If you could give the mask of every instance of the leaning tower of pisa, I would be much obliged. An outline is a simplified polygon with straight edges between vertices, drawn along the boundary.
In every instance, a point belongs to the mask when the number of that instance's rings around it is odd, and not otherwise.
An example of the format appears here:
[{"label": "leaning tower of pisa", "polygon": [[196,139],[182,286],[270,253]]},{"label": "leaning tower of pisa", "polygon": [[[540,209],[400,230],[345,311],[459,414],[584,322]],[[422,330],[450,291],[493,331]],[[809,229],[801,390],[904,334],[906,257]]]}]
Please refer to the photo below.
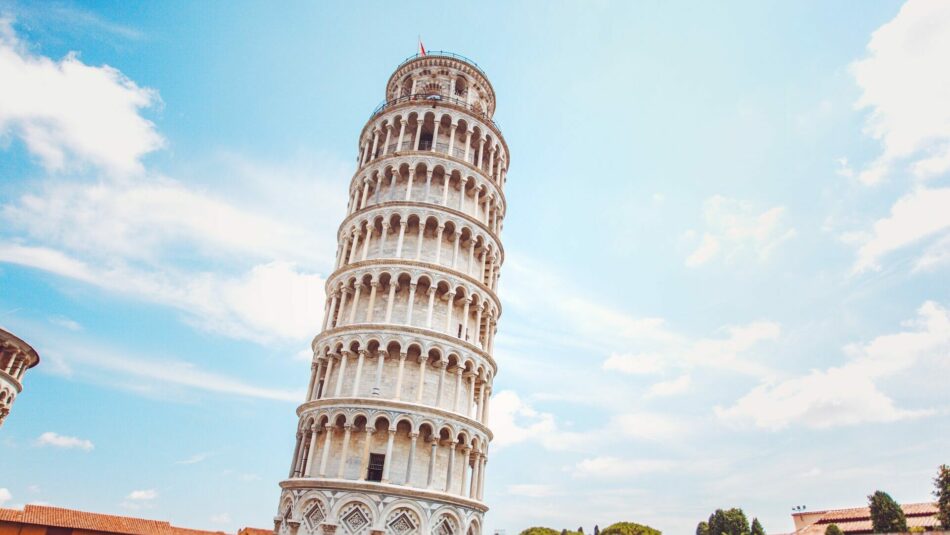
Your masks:
[{"label": "leaning tower of pisa", "polygon": [[298,407],[299,424],[288,478],[284,481],[274,530],[279,533],[480,535],[485,507],[483,493],[491,431],[487,426],[492,382],[497,370],[491,351],[501,309],[496,290],[504,253],[499,239],[506,208],[503,191],[509,159],[508,149],[494,120],[495,93],[487,77],[474,61],[452,53],[431,52],[411,57],[398,66],[386,84],[385,101],[371,115],[359,137],[357,167],[350,183],[348,213],[339,228],[336,268],[328,280],[324,325],[312,344],[314,355],[306,401]]}]

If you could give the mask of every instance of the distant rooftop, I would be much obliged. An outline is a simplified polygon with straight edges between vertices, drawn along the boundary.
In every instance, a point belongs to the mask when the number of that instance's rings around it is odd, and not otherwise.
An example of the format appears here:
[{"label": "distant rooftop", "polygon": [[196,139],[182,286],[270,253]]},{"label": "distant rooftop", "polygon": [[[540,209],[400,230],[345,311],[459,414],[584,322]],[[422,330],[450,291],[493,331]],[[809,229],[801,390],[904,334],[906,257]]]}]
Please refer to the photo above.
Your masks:
[{"label": "distant rooftop", "polygon": [[[22,510],[0,508],[0,528],[9,523],[25,525],[77,529],[86,531],[122,535],[228,535],[222,531],[211,531],[192,529],[173,526],[168,521],[163,521],[95,513],[55,507],[36,505],[26,505]],[[272,533],[272,530],[258,530],[254,528],[244,528],[241,533],[255,534],[264,533]]]},{"label": "distant rooftop", "polygon": [[[823,535],[830,524],[836,524],[846,535],[870,534],[874,533],[871,520],[869,507],[852,508],[818,511],[805,511],[792,514],[796,530],[792,535]],[[914,503],[901,505],[906,517],[908,529],[923,528],[929,531],[940,529],[940,523],[936,516],[938,509],[935,503]]]}]

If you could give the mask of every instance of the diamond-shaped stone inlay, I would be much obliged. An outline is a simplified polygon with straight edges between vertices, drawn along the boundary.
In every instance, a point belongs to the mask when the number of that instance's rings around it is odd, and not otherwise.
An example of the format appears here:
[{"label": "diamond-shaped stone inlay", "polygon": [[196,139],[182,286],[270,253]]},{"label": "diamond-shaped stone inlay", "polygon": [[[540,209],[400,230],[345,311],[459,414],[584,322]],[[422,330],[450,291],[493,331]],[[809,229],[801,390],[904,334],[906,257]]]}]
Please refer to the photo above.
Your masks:
[{"label": "diamond-shaped stone inlay", "polygon": [[454,522],[450,519],[444,516],[433,531],[433,535],[455,535],[455,531]]},{"label": "diamond-shaped stone inlay", "polygon": [[306,518],[309,525],[312,529],[316,528],[325,520],[326,516],[321,503],[319,501],[315,501],[311,507],[305,515]]},{"label": "diamond-shaped stone inlay", "polygon": [[403,512],[390,522],[388,526],[392,534],[399,535],[407,535],[413,532],[416,528],[416,527],[411,518],[404,512]]},{"label": "diamond-shaped stone inlay", "polygon": [[343,525],[352,533],[357,533],[369,524],[371,522],[364,513],[358,508],[354,508],[342,518]]}]

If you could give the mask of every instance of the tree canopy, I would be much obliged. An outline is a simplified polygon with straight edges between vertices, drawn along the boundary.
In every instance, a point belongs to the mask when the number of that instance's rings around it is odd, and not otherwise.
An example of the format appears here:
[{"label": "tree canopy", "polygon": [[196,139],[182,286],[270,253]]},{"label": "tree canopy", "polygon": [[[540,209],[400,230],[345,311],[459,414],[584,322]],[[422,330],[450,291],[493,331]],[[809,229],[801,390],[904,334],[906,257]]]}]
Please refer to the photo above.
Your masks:
[{"label": "tree canopy", "polygon": [[708,531],[709,535],[750,535],[751,533],[749,522],[742,509],[737,508],[733,508],[728,510],[717,509],[709,518],[708,523]]},{"label": "tree canopy", "polygon": [[751,535],[767,535],[762,525],[757,518],[753,518],[751,526]]},{"label": "tree canopy", "polygon": [[868,497],[870,512],[874,533],[899,533],[908,531],[905,515],[899,504],[885,492],[881,491],[877,491]]},{"label": "tree canopy", "polygon": [[934,481],[935,488],[934,495],[937,499],[938,513],[937,517],[944,529],[950,529],[950,466],[943,464],[938,469],[938,474]]},{"label": "tree canopy", "polygon": [[651,527],[631,522],[617,522],[600,531],[600,535],[661,535],[661,532]]},{"label": "tree canopy", "polygon": [[835,524],[831,524],[827,526],[827,527],[824,533],[826,535],[844,535],[841,529]]},{"label": "tree canopy", "polygon": [[555,530],[551,528],[543,527],[531,527],[522,531],[519,535],[560,535],[560,531]]}]

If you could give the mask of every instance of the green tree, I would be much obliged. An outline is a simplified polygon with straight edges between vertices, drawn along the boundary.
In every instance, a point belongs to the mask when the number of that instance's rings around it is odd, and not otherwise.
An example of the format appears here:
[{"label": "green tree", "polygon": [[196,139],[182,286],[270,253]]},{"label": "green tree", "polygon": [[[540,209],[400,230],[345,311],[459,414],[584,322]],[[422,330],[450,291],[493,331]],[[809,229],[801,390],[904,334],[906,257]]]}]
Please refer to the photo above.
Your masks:
[{"label": "green tree", "polygon": [[824,535],[844,535],[841,529],[835,524],[831,524],[827,526]]},{"label": "green tree", "polygon": [[753,518],[751,526],[751,535],[767,535],[763,527],[757,518]]},{"label": "green tree", "polygon": [[706,521],[701,521],[697,526],[696,531],[696,535],[709,535],[709,527]]},{"label": "green tree", "polygon": [[600,532],[599,525],[595,525],[594,530],[594,535],[600,535]]},{"label": "green tree", "polygon": [[950,466],[943,464],[938,469],[938,474],[934,481],[935,488],[934,495],[937,499],[938,512],[937,516],[943,528],[950,530]]},{"label": "green tree", "polygon": [[750,525],[742,509],[734,508],[727,510],[717,509],[709,518],[708,523],[709,535],[750,535]]},{"label": "green tree", "polygon": [[543,527],[531,527],[522,531],[519,535],[559,535],[560,532],[551,528]]},{"label": "green tree", "polygon": [[661,532],[651,527],[631,522],[619,522],[609,526],[600,532],[600,535],[661,535]]},{"label": "green tree", "polygon": [[899,504],[885,492],[881,491],[877,491],[873,494],[868,496],[870,512],[874,533],[899,533],[908,531],[905,515]]}]

